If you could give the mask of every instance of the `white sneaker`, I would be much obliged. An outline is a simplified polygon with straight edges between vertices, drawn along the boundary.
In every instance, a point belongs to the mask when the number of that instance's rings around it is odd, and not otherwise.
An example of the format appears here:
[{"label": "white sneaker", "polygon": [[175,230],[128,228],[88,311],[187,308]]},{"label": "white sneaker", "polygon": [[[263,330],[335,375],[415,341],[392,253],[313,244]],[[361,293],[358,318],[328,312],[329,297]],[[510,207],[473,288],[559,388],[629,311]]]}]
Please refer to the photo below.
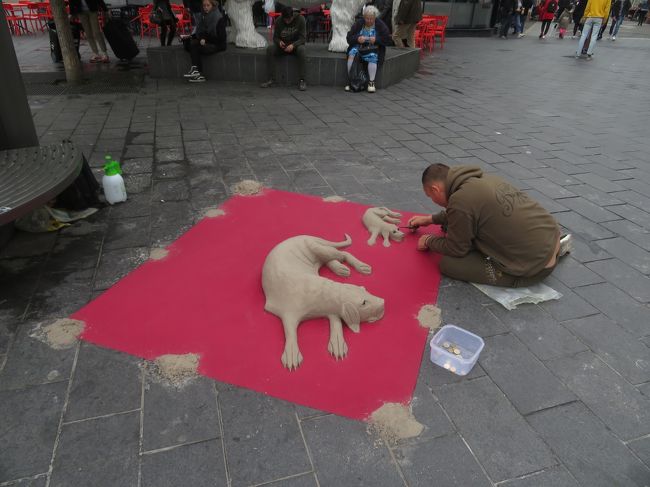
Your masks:
[{"label": "white sneaker", "polygon": [[573,251],[573,240],[571,234],[566,234],[560,238],[560,248],[558,256],[561,257]]},{"label": "white sneaker", "polygon": [[184,75],[185,78],[193,78],[199,75],[200,75],[200,73],[197,68],[196,66],[192,66],[189,72],[185,74]]},{"label": "white sneaker", "polygon": [[376,92],[375,83],[373,82],[369,82],[368,84],[367,91],[370,93],[374,93]]},{"label": "white sneaker", "polygon": [[344,89],[346,92],[350,92],[350,86],[348,85],[346,85]]},{"label": "white sneaker", "polygon": [[199,72],[197,75],[189,79],[189,82],[194,83],[206,82],[206,78],[202,75]]},{"label": "white sneaker", "polygon": [[616,36],[612,36],[611,40],[614,41],[616,40]]}]

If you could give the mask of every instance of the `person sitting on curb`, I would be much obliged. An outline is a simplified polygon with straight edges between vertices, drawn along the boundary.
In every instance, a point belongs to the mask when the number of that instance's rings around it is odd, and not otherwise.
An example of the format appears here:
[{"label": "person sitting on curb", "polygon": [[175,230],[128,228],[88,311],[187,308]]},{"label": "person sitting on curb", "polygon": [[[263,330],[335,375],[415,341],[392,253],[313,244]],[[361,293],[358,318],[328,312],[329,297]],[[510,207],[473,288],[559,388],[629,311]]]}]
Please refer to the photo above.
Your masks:
[{"label": "person sitting on curb", "polygon": [[261,88],[268,88],[275,84],[276,69],[277,57],[283,55],[294,55],[298,58],[299,72],[299,90],[306,91],[305,71],[306,67],[306,53],[305,49],[306,31],[306,25],[305,20],[298,12],[294,12],[292,7],[283,7],[281,16],[277,18],[274,25],[273,38],[273,42],[268,46],[266,50],[268,71],[270,77],[267,82],[262,83]]},{"label": "person sitting on curb", "polygon": [[411,217],[407,224],[413,229],[434,224],[442,225],[446,230],[446,236],[424,235],[418,239],[417,249],[423,251],[429,250],[444,255],[440,261],[440,270],[442,274],[451,278],[481,284],[508,287],[524,287],[537,283],[550,275],[556,266],[559,258],[571,250],[571,235],[560,236],[560,229],[555,219],[540,205],[528,196],[497,176],[486,174],[477,166],[456,166],[452,168],[443,164],[432,164],[423,172],[422,183],[425,194],[436,204],[446,209],[437,214]]},{"label": "person sitting on curb", "polygon": [[202,6],[203,12],[199,18],[196,26],[195,33],[190,37],[183,40],[185,49],[190,52],[192,66],[189,72],[183,76],[191,82],[205,82],[207,78],[202,74],[203,70],[202,55],[209,55],[226,50],[227,45],[226,22],[225,18],[217,4],[217,0],[203,0]]},{"label": "person sitting on curb", "polygon": [[[371,5],[367,5],[363,11],[363,18],[357,21],[351,28],[347,34],[348,50],[347,69],[349,74],[353,64],[355,56],[359,54],[362,61],[367,62],[368,70],[368,83],[367,92],[372,93],[376,92],[375,83],[375,78],[377,73],[378,65],[382,63],[385,55],[386,46],[390,41],[390,32],[384,22],[378,18],[379,14],[379,10]],[[345,91],[350,91],[349,83],[345,88]]]}]

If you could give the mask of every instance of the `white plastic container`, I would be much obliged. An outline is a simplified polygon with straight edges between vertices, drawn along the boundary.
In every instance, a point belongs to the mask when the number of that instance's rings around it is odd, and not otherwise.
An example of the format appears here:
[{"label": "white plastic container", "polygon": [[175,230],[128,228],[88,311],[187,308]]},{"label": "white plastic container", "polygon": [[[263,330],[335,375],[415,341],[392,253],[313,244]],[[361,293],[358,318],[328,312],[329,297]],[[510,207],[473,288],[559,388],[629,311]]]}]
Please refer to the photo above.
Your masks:
[{"label": "white plastic container", "polygon": [[121,175],[121,169],[119,165],[116,161],[110,159],[110,156],[106,156],[107,163],[104,167],[105,174],[102,179],[102,184],[107,202],[112,205],[118,202],[126,201],[127,195],[124,181]]},{"label": "white plastic container", "polygon": [[[462,376],[468,374],[476,363],[480,353],[484,346],[484,342],[482,338],[468,331],[454,325],[449,324],[442,327],[433,337],[430,343],[431,351],[430,357],[432,362],[458,375]],[[461,354],[457,355],[447,350],[442,346],[446,343],[452,345],[459,349]]]}]

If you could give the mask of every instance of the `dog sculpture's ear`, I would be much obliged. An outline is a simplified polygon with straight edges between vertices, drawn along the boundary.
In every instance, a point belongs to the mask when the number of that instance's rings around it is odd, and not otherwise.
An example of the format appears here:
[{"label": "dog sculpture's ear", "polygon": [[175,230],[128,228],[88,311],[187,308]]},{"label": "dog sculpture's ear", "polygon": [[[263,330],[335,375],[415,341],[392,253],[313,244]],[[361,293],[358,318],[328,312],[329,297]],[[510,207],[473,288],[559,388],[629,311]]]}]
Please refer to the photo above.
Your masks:
[{"label": "dog sculpture's ear", "polygon": [[350,329],[355,333],[359,333],[360,329],[360,315],[358,309],[352,303],[344,302],[342,309],[342,318]]}]

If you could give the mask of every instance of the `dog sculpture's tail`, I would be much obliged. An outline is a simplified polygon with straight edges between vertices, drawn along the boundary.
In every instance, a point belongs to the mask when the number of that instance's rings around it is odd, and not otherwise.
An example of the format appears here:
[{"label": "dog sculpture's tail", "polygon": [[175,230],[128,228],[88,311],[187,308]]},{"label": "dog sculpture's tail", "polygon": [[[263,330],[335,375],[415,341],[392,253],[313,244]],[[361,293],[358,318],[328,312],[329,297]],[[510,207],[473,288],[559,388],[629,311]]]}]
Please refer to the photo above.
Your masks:
[{"label": "dog sculpture's tail", "polygon": [[347,234],[345,234],[345,238],[346,237],[345,241],[339,242],[333,242],[322,239],[318,239],[322,244],[336,248],[342,248],[347,247],[351,245],[352,241],[351,237]]}]

